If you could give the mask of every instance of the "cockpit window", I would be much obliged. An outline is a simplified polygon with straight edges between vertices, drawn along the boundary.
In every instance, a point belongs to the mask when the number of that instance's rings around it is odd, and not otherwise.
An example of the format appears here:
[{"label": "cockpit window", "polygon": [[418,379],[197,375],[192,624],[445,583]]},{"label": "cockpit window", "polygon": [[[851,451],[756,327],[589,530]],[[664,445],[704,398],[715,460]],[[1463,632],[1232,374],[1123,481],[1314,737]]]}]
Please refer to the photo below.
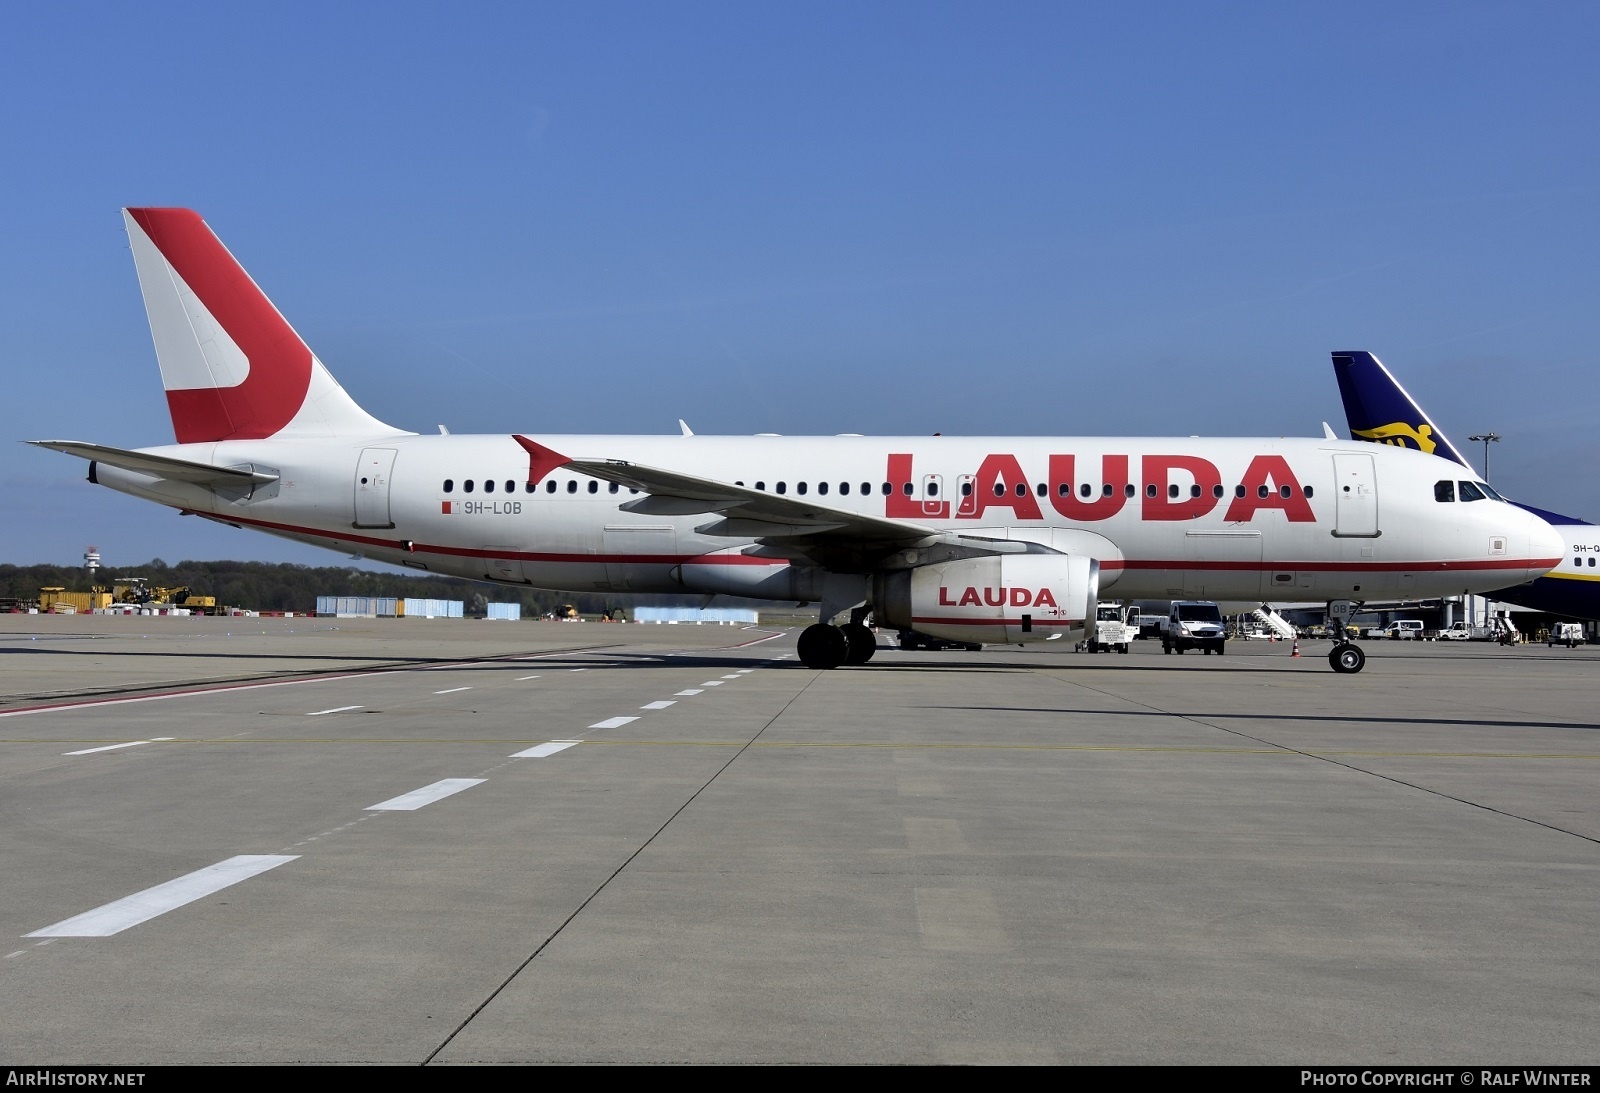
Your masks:
[{"label": "cockpit window", "polygon": [[1460,501],[1468,502],[1486,499],[1485,495],[1476,483],[1466,481],[1459,481]]},{"label": "cockpit window", "polygon": [[1449,479],[1436,482],[1434,489],[1436,502],[1455,502],[1455,483]]},{"label": "cockpit window", "polygon": [[1494,490],[1485,482],[1480,482],[1475,484],[1488,498],[1500,501],[1506,500]]}]

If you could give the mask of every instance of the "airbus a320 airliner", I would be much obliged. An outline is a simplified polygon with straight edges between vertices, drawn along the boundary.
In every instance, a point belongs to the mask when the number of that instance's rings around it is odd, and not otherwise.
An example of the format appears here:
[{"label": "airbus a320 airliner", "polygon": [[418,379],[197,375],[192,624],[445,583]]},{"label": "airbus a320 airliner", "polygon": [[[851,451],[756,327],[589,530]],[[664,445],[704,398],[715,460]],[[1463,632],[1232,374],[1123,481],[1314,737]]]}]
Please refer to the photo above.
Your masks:
[{"label": "airbus a320 airliner", "polygon": [[[198,516],[400,565],[493,582],[563,590],[723,594],[820,605],[819,621],[800,634],[798,656],[812,669],[866,663],[876,646],[865,619],[957,642],[1014,643],[1083,636],[1107,587],[1120,597],[1356,601],[1478,592],[1536,578],[1559,563],[1564,543],[1542,519],[1511,504],[1439,504],[1436,484],[1462,477],[1462,467],[1423,452],[1324,438],[1083,438],[508,435],[418,435],[379,422],[354,402],[193,210],[133,207],[124,213],[177,442],[133,451],[68,440],[34,443],[90,460],[90,481]],[[1359,672],[1366,658],[1355,644],[1338,643],[1328,658],[1338,672]]]}]

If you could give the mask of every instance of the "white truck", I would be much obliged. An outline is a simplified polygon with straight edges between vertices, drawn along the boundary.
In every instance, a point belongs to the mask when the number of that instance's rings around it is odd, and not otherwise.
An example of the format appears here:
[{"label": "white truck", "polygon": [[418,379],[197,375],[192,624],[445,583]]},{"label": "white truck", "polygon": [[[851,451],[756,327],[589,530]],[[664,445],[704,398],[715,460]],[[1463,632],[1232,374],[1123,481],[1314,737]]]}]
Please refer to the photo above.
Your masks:
[{"label": "white truck", "polygon": [[1138,637],[1138,625],[1139,609],[1135,606],[1125,607],[1115,602],[1098,604],[1094,632],[1081,646],[1092,653],[1114,650],[1125,655],[1130,651],[1131,642]]},{"label": "white truck", "polygon": [[1463,621],[1458,620],[1449,627],[1439,631],[1439,640],[1465,641],[1491,641],[1494,636],[1493,632],[1489,627],[1473,626]]},{"label": "white truck", "polygon": [[1162,632],[1163,653],[1184,652],[1191,648],[1201,649],[1206,653],[1225,654],[1226,627],[1218,603],[1210,601],[1172,601]]}]

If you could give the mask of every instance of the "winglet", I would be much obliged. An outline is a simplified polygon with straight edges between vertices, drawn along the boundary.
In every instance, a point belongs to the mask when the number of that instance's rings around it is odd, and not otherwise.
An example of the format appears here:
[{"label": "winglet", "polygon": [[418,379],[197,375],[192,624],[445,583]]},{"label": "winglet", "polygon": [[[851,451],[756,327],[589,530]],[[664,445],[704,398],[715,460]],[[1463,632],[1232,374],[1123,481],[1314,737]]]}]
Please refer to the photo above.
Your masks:
[{"label": "winglet", "polygon": [[529,454],[529,469],[527,482],[530,486],[536,484],[550,472],[571,462],[570,458],[521,435],[514,434],[513,439]]}]

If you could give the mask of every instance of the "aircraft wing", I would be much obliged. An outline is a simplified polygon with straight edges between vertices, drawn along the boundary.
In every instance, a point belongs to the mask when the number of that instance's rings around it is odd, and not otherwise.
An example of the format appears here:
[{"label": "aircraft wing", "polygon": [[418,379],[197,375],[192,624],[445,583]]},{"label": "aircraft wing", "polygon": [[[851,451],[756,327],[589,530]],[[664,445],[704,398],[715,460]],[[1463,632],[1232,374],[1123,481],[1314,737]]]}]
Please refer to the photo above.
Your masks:
[{"label": "aircraft wing", "polygon": [[709,514],[715,518],[695,530],[706,535],[764,539],[822,539],[861,545],[871,543],[894,545],[919,541],[938,534],[934,528],[905,521],[887,519],[823,505],[807,498],[778,495],[701,477],[620,460],[573,459],[565,463],[565,468],[635,489],[648,495],[620,506],[626,511],[657,515]]},{"label": "aircraft wing", "polygon": [[242,468],[231,468],[84,442],[51,440],[27,442],[34,445],[137,473],[165,479],[188,482],[208,487],[229,486],[247,488],[276,481],[279,475]]}]

